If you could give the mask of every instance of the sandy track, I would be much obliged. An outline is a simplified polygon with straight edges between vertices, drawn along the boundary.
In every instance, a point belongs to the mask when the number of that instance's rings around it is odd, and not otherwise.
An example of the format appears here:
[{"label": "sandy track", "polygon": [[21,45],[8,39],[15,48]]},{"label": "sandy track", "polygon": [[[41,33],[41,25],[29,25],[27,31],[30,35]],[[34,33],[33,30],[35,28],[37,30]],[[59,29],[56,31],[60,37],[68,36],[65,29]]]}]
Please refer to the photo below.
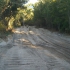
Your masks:
[{"label": "sandy track", "polygon": [[15,29],[11,43],[11,45],[7,46],[1,46],[5,48],[1,49],[2,51],[0,57],[1,57],[0,60],[0,70],[70,70],[70,64],[68,62],[70,57],[69,53],[70,43],[69,36],[68,39],[64,37],[61,37],[54,33],[51,33],[50,31],[40,28],[38,29],[34,27],[29,26],[29,27],[24,26],[24,27],[19,28]]}]

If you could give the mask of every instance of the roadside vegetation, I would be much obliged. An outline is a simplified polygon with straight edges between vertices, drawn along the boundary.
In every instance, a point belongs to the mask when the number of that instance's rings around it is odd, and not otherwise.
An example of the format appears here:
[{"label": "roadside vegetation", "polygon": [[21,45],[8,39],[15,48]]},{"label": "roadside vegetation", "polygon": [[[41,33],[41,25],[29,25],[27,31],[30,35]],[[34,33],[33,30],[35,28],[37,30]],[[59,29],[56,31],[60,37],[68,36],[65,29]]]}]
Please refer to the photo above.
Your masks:
[{"label": "roadside vegetation", "polygon": [[43,27],[48,29],[55,30],[61,32],[63,32],[70,33],[70,0],[38,0],[40,1],[33,6],[34,12],[33,10],[34,15],[33,19],[31,21],[32,23],[30,24],[34,23],[32,24],[35,25],[39,27]]},{"label": "roadside vegetation", "polygon": [[22,26],[21,25],[22,20],[23,22],[23,16],[21,11],[20,13],[20,9],[24,9],[24,4],[28,1],[26,0],[0,0],[0,36],[1,38],[7,35],[11,32],[14,27]]},{"label": "roadside vegetation", "polygon": [[11,30],[15,27],[20,27],[22,24],[23,23],[26,25],[33,25],[33,26],[46,28],[48,29],[57,31],[66,33],[70,33],[70,0],[40,0],[36,3],[34,4],[30,4],[26,5],[24,4],[28,2],[28,0],[0,0],[0,35],[2,34],[1,32],[6,33],[4,32],[10,31],[8,32],[13,31]]}]

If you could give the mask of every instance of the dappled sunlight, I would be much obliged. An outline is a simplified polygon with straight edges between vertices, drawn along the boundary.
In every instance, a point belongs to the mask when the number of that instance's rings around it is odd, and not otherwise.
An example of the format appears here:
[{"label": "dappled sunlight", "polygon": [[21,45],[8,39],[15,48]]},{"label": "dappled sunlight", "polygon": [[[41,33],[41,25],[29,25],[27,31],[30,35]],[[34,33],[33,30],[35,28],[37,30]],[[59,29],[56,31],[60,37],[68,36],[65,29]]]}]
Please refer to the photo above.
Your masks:
[{"label": "dappled sunlight", "polygon": [[19,16],[22,16],[25,22],[33,19],[34,16],[33,9],[29,7],[33,5],[25,5],[25,9],[18,9],[19,12],[17,13],[21,15]]},{"label": "dappled sunlight", "polygon": [[[23,47],[25,45],[31,45],[31,42],[30,41],[23,38],[24,39],[19,38],[21,39],[14,40],[16,46],[17,45],[21,45],[22,43]],[[17,43],[17,44],[16,45],[16,43]]]},{"label": "dappled sunlight", "polygon": [[37,34],[32,31],[29,31],[30,34]]},{"label": "dappled sunlight", "polygon": [[21,31],[14,31],[14,33],[22,34],[26,33],[24,31],[20,32]]},{"label": "dappled sunlight", "polygon": [[13,27],[13,23],[15,19],[13,18],[15,17],[11,17],[11,18],[8,23],[8,30],[12,29]]},{"label": "dappled sunlight", "polygon": [[38,0],[29,0],[28,3],[29,5],[29,3],[34,4],[38,2]]},{"label": "dappled sunlight", "polygon": [[41,35],[33,31],[29,31],[30,34],[39,35]]},{"label": "dappled sunlight", "polygon": [[53,0],[54,3],[56,0]]},{"label": "dappled sunlight", "polygon": [[34,32],[35,31],[30,31],[28,30],[27,32],[23,30],[22,32],[20,28],[19,30],[17,29],[18,30],[13,29],[12,32],[14,33],[23,34],[27,34],[28,36],[29,32],[31,34],[38,35],[40,35]]},{"label": "dappled sunlight", "polygon": [[16,30],[12,30],[13,33],[24,34],[28,34],[24,31]]},{"label": "dappled sunlight", "polygon": [[35,45],[32,44],[28,47],[36,49],[43,50],[45,48]]},{"label": "dappled sunlight", "polygon": [[29,47],[34,48],[38,48],[36,46],[32,45]]},{"label": "dappled sunlight", "polygon": [[28,44],[29,41],[25,39],[19,39],[20,41],[27,42]]}]

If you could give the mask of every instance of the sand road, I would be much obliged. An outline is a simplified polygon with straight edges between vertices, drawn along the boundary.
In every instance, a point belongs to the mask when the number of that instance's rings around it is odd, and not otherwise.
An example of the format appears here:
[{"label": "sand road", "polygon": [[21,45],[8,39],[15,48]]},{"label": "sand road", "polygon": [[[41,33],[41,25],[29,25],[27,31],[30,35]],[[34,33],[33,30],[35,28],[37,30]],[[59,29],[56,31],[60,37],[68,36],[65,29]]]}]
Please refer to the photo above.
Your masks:
[{"label": "sand road", "polygon": [[47,30],[42,28],[38,28],[38,29],[33,26],[28,26],[30,27],[25,26],[23,27],[21,27],[14,30],[14,32],[13,37],[12,37],[10,42],[6,45],[3,46],[1,43],[0,48],[0,70],[70,70],[70,37],[66,36],[60,36],[59,34],[55,33],[53,33]]}]

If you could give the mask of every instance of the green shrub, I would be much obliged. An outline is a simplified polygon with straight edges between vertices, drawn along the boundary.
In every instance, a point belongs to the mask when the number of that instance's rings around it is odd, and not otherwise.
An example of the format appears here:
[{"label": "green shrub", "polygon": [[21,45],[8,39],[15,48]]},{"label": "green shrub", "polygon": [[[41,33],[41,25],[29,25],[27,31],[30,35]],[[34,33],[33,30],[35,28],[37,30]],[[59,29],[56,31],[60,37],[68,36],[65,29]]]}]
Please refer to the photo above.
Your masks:
[{"label": "green shrub", "polygon": [[6,30],[6,26],[0,21],[0,31]]}]

